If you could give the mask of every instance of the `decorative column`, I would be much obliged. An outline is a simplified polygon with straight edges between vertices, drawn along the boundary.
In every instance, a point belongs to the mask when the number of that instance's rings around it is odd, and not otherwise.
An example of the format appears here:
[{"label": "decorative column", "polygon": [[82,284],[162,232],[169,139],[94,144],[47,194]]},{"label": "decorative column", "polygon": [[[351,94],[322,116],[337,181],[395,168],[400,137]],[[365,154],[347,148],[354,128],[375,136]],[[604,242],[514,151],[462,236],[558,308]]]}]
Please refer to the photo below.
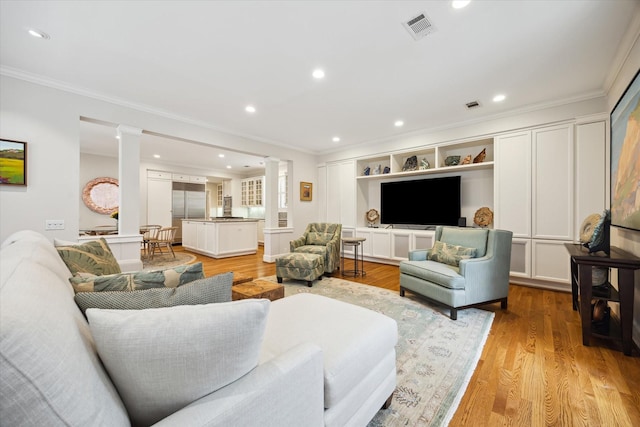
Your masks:
[{"label": "decorative column", "polygon": [[125,125],[119,125],[117,129],[119,140],[119,206],[118,233],[121,235],[139,235],[140,217],[140,138],[143,130]]}]

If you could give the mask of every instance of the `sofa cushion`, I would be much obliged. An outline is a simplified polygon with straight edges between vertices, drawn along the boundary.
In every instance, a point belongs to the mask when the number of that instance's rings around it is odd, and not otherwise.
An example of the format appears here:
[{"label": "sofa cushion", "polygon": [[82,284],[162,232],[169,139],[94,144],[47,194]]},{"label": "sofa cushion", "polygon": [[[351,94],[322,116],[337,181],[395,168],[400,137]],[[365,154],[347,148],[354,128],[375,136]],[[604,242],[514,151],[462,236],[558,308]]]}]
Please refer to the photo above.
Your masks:
[{"label": "sofa cushion", "polygon": [[267,299],[247,299],[227,303],[159,308],[144,310],[118,310],[88,309],[86,313],[99,355],[118,390],[134,424],[149,426],[200,398],[236,380],[251,371],[257,364],[270,303]]},{"label": "sofa cushion", "polygon": [[79,273],[70,279],[71,284],[76,292],[130,291],[157,288],[174,288],[196,280],[204,278],[203,267],[201,262],[157,271],[145,271],[98,276],[85,273]]},{"label": "sofa cushion", "polygon": [[0,424],[9,426],[24,425],[52,426],[56,425],[79,426],[85,425],[124,426],[129,425],[127,412],[96,353],[87,322],[73,300],[73,291],[66,277],[60,277],[60,265],[70,275],[51,242],[43,236],[37,238],[32,233],[22,233],[23,238],[6,240],[0,255],[0,397]]},{"label": "sofa cushion", "polygon": [[463,259],[469,259],[475,257],[476,252],[476,248],[469,248],[461,246],[448,244],[441,241],[435,241],[432,249],[429,253],[428,259],[439,262],[455,266],[459,266],[460,261]]},{"label": "sofa cushion", "polygon": [[416,277],[441,286],[452,289],[465,289],[465,278],[459,274],[459,268],[454,266],[438,262],[426,260],[428,261],[402,261],[399,267],[401,274],[405,274]]},{"label": "sofa cushion", "polygon": [[308,232],[306,239],[306,245],[326,245],[332,239],[334,235],[333,233],[317,232]]},{"label": "sofa cushion", "polygon": [[113,255],[107,242],[104,238],[86,242],[81,244],[68,246],[60,246],[56,247],[58,253],[73,275],[79,272],[90,273],[96,275],[106,275],[122,272],[116,259]]},{"label": "sofa cushion", "polygon": [[488,229],[457,228],[453,227],[442,227],[442,233],[439,239],[441,241],[449,244],[461,246],[469,248],[476,248],[476,257],[484,257],[487,249]]},{"label": "sofa cushion", "polygon": [[167,307],[182,305],[190,305],[226,302],[231,301],[231,288],[233,280],[233,273],[225,273],[191,282],[176,288],[156,288],[130,291],[78,292],[75,296],[76,303],[84,313],[89,308],[118,309],[141,309]]}]

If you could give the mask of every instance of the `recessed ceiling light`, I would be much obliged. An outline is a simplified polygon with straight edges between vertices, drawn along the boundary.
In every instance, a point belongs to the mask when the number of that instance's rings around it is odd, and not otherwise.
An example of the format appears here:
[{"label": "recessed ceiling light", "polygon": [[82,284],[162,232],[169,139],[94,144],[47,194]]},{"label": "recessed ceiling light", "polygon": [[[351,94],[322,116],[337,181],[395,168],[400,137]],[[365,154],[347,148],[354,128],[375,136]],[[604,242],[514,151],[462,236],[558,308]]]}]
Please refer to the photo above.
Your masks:
[{"label": "recessed ceiling light", "polygon": [[325,77],[325,72],[321,69],[315,69],[312,74],[314,78],[319,79],[321,79]]},{"label": "recessed ceiling light", "polygon": [[458,9],[464,8],[464,7],[468,6],[471,0],[453,0],[451,4],[453,8]]},{"label": "recessed ceiling light", "polygon": [[404,123],[402,120],[399,120],[395,121],[394,125],[397,127],[401,127],[405,124]]},{"label": "recessed ceiling light", "polygon": [[114,137],[118,140],[122,139],[120,138],[122,137],[118,134]]},{"label": "recessed ceiling light", "polygon": [[221,153],[219,154],[218,155],[219,158],[224,158],[225,156],[226,155]]},{"label": "recessed ceiling light", "polygon": [[159,158],[162,157],[158,154],[154,154],[153,157],[155,158]]},{"label": "recessed ceiling light", "polygon": [[493,97],[493,99],[494,102],[500,102],[505,100],[506,98],[506,96],[502,94],[499,94]]},{"label": "recessed ceiling light", "polygon": [[340,140],[340,138],[336,136],[337,137],[333,137],[332,140],[334,142],[339,142]]},{"label": "recessed ceiling light", "polygon": [[245,111],[249,113],[254,113],[256,112],[256,108],[254,106],[250,105],[249,105],[245,107]]},{"label": "recessed ceiling light", "polygon": [[30,29],[29,28],[28,33],[34,37],[43,39],[47,40],[50,39],[50,36],[46,33],[39,30],[34,29]]},{"label": "recessed ceiling light", "polygon": [[226,166],[227,169],[231,169],[232,167],[229,165]]}]

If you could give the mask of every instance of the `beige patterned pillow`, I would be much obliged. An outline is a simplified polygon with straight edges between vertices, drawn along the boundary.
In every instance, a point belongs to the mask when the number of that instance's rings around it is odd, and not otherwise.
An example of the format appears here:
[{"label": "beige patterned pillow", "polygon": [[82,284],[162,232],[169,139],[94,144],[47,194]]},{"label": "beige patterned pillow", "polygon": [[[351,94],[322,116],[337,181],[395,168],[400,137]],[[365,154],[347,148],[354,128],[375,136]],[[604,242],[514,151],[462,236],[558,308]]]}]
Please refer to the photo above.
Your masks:
[{"label": "beige patterned pillow", "polygon": [[455,266],[459,266],[460,260],[474,258],[476,255],[476,249],[463,247],[461,246],[448,244],[441,241],[436,241],[429,255],[429,259],[435,261]]},{"label": "beige patterned pillow", "polygon": [[203,266],[201,262],[180,266],[173,268],[157,271],[146,272],[146,271],[98,276],[84,273],[80,273],[69,279],[76,293],[81,292],[126,291],[130,291],[157,288],[174,288],[196,280],[204,278]]},{"label": "beige patterned pillow", "polygon": [[108,244],[104,238],[76,245],[64,246],[57,246],[56,248],[62,259],[69,269],[72,274],[75,275],[80,272],[93,274],[99,276],[120,273],[121,269]]}]

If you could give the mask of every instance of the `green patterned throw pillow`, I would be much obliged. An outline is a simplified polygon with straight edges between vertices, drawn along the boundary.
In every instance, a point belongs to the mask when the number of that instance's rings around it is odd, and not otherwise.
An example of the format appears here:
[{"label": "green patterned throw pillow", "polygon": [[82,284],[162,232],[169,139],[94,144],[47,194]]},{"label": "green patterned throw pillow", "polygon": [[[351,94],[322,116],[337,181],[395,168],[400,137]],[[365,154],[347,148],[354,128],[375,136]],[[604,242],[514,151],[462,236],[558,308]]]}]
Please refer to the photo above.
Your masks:
[{"label": "green patterned throw pillow", "polygon": [[474,258],[476,254],[476,249],[463,247],[461,246],[448,244],[441,241],[436,241],[429,255],[429,259],[438,262],[444,263],[449,265],[458,266],[461,260],[466,259]]},{"label": "green patterned throw pillow", "polygon": [[64,246],[57,246],[56,248],[62,259],[69,269],[72,274],[75,275],[80,272],[85,273],[89,273],[97,276],[113,274],[122,272],[120,267],[107,242],[103,237],[99,239],[76,245]]},{"label": "green patterned throw pillow", "polygon": [[130,291],[157,288],[174,288],[196,280],[204,278],[203,266],[201,262],[193,264],[185,265],[159,271],[126,273],[98,276],[83,274],[78,274],[69,279],[76,293],[81,292],[126,291]]}]

